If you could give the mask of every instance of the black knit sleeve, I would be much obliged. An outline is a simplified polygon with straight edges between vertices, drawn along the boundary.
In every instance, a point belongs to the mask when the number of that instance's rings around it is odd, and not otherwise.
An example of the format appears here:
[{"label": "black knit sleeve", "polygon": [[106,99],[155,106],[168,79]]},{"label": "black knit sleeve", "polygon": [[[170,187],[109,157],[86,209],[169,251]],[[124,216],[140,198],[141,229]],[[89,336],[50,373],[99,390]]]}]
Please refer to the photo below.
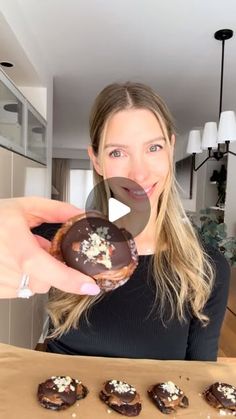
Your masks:
[{"label": "black knit sleeve", "polygon": [[223,255],[217,250],[208,248],[207,251],[212,260],[216,273],[214,286],[210,297],[205,306],[204,313],[208,316],[210,320],[208,325],[204,327],[199,320],[193,318],[190,325],[186,355],[186,360],[199,360],[214,361],[217,359],[218,345],[218,341],[222,324],[224,318],[227,302],[229,289],[230,275],[230,268],[229,264]]},{"label": "black knit sleeve", "polygon": [[31,232],[36,235],[38,235],[46,239],[51,241],[59,228],[61,227],[61,224],[59,223],[44,223],[40,225],[31,229]]}]

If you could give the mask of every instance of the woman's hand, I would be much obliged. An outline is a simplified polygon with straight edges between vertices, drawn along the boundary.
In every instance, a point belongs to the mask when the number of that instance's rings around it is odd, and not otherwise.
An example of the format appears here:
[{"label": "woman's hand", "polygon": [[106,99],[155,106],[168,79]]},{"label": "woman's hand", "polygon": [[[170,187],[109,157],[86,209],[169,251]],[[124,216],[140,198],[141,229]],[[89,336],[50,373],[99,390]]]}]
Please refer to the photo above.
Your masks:
[{"label": "woman's hand", "polygon": [[82,211],[69,204],[58,201],[36,197],[20,198],[4,199],[0,200],[0,298],[14,298],[18,296],[19,288],[24,274],[29,277],[29,281],[28,286],[32,293],[46,293],[52,286],[69,293],[92,295],[98,294],[101,291],[92,278],[68,267],[53,257],[48,253],[50,242],[43,238],[32,234],[30,229],[44,222],[65,222],[69,218],[75,216]]}]

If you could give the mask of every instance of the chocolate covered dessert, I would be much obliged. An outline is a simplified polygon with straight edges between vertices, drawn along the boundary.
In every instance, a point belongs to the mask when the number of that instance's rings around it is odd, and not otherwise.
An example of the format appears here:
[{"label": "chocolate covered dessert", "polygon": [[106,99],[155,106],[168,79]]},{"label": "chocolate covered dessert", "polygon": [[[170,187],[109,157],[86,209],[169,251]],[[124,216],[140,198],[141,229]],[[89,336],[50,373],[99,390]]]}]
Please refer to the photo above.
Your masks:
[{"label": "chocolate covered dessert", "polygon": [[54,238],[51,245],[51,254],[70,267],[78,270],[87,275],[93,277],[100,288],[105,291],[112,290],[124,284],[129,278],[137,266],[138,260],[138,256],[135,243],[130,234],[124,229],[120,229],[100,214],[92,211],[85,214],[81,214],[69,220],[59,229]]},{"label": "chocolate covered dessert", "polygon": [[219,410],[224,412],[226,416],[226,414],[236,414],[236,387],[233,386],[229,384],[218,382],[216,382],[208,387],[203,393],[203,395],[205,399],[210,405]]},{"label": "chocolate covered dessert", "polygon": [[47,409],[56,410],[63,410],[73,405],[76,401],[86,397],[88,393],[88,390],[80,381],[75,379],[68,376],[52,376],[43,383],[39,384],[38,389],[37,395],[40,405]]},{"label": "chocolate covered dessert", "polygon": [[123,415],[131,417],[139,415],[141,411],[142,407],[140,397],[135,388],[131,385],[125,382],[112,379],[105,382],[101,391],[99,395],[100,399],[103,401],[112,409]]},{"label": "chocolate covered dessert", "polygon": [[188,399],[180,388],[179,388],[171,381],[167,381],[169,382],[159,383],[151,386],[148,390],[148,394],[151,399],[160,411],[165,414],[169,414],[175,412],[176,408],[180,407],[185,408],[189,405]]}]

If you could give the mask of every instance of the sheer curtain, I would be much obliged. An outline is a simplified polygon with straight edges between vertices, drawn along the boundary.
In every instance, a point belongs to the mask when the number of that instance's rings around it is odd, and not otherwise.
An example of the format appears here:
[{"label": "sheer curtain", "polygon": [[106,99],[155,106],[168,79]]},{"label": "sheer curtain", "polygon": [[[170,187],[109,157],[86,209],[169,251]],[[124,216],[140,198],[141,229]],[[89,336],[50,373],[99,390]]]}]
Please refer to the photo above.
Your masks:
[{"label": "sheer curtain", "polygon": [[58,195],[56,195],[56,199],[61,201],[70,202],[70,160],[68,159],[54,158],[52,160],[52,184],[54,188],[58,191]]},{"label": "sheer curtain", "polygon": [[78,207],[78,208],[85,209],[86,203],[86,201],[89,195],[93,189],[93,171],[91,170],[75,169],[71,169],[70,174],[70,203]]}]

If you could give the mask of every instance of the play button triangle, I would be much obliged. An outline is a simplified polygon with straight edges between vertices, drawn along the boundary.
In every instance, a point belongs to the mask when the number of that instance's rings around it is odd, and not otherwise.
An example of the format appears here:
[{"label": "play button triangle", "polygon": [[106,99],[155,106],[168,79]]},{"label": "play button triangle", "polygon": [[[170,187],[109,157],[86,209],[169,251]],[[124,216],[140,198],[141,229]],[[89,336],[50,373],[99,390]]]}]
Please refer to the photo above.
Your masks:
[{"label": "play button triangle", "polygon": [[111,222],[115,221],[131,212],[131,208],[119,201],[114,198],[109,198],[108,203],[108,218],[110,222]]}]

